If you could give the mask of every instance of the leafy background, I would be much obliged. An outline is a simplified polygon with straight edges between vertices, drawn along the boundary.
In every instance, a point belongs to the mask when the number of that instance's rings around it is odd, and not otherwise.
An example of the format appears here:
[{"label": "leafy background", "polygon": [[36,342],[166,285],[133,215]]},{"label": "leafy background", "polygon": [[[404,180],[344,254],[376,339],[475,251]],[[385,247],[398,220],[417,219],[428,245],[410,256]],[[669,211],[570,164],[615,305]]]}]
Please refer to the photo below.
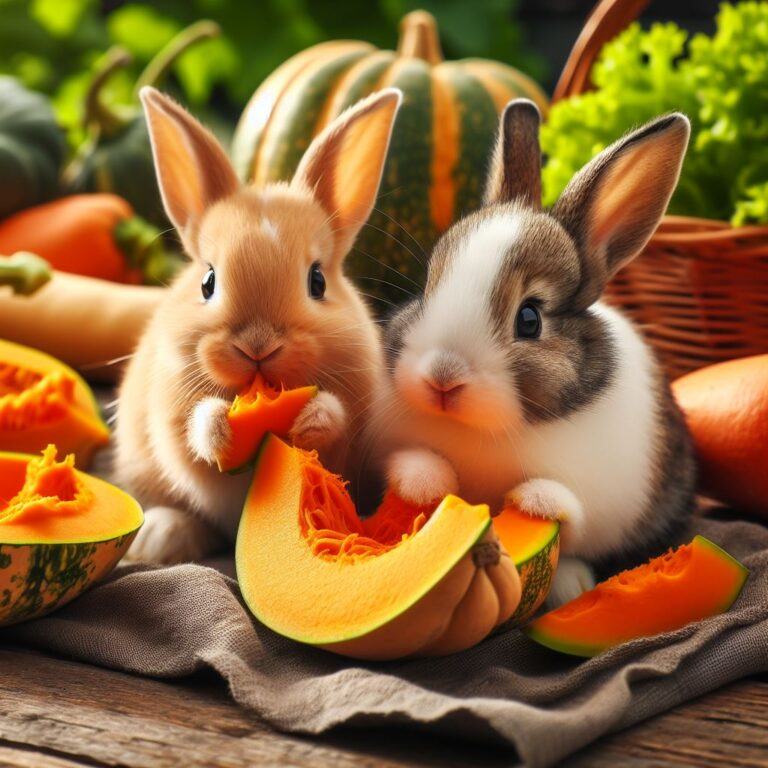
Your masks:
[{"label": "leafy background", "polygon": [[95,0],[0,0],[0,72],[18,76],[26,86],[52,95],[57,116],[68,131],[73,146],[82,141],[79,125],[85,91],[102,55],[110,45],[120,44],[134,56],[134,65],[111,79],[104,94],[111,103],[130,102],[133,82],[141,68],[182,28],[203,17],[219,22],[223,35],[195,46],[180,58],[172,73],[186,103],[200,115],[216,124],[233,123],[246,101],[267,74],[289,56],[310,45],[328,39],[348,38],[369,40],[377,46],[392,49],[396,43],[398,22],[402,15],[420,6],[436,15],[447,57],[484,56],[514,64],[537,77],[543,75],[543,61],[523,45],[520,26],[514,21],[517,0],[379,0],[372,2],[321,0],[160,0],[150,3],[99,2]]}]

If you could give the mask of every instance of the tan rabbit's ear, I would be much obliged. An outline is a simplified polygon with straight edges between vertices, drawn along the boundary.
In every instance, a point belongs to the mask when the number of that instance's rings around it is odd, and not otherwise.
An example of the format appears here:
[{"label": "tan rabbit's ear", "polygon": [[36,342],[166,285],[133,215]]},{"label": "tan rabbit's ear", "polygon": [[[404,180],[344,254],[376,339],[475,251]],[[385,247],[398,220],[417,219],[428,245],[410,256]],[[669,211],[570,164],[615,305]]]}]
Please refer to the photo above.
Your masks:
[{"label": "tan rabbit's ear", "polygon": [[529,99],[515,99],[507,105],[501,117],[496,146],[487,181],[485,196],[485,203],[503,203],[516,201],[526,206],[541,209],[541,153],[538,135],[541,117],[538,107]]},{"label": "tan rabbit's ear", "polygon": [[640,252],[652,235],[665,212],[678,180],[690,133],[690,123],[683,114],[674,113],[657,119],[624,137],[599,154],[573,178],[554,207],[552,213],[577,242],[583,273],[575,303],[582,309],[597,300],[611,277]]},{"label": "tan rabbit's ear", "polygon": [[159,187],[166,212],[188,248],[195,224],[208,206],[236,191],[240,184],[224,151],[214,136],[186,111],[168,97],[151,87],[145,87],[139,92],[145,111]]},{"label": "tan rabbit's ear", "polygon": [[314,139],[304,155],[293,178],[292,185],[309,190],[328,213],[336,237],[335,254],[339,257],[345,256],[350,249],[360,229],[369,217],[377,195],[394,122],[402,97],[398,89],[386,89],[372,95],[340,115]]}]

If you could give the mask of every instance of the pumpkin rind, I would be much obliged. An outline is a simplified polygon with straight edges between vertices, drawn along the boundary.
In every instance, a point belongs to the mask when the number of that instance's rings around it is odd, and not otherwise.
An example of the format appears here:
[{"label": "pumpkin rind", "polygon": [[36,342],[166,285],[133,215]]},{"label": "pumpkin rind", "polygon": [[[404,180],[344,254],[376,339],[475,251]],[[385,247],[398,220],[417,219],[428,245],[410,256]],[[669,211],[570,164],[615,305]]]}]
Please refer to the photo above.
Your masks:
[{"label": "pumpkin rind", "polygon": [[[78,520],[78,526],[86,529],[70,537],[60,536],[58,542],[46,533],[46,519],[40,519],[40,532],[36,533],[34,524],[16,526],[0,521],[0,626],[6,626],[44,615],[69,602],[110,572],[126,552],[143,520],[141,508],[130,496],[105,482],[75,470],[75,474],[95,496],[94,508],[88,511],[89,516],[100,516],[105,504],[109,504],[111,517],[122,521],[108,533],[103,524],[92,542],[88,540],[88,521]],[[34,456],[0,452],[0,492],[5,499],[23,483],[24,471]]]},{"label": "pumpkin rind", "polygon": [[614,576],[572,601],[534,620],[525,630],[530,637],[542,645],[567,654],[590,657],[619,644],[638,638],[675,630],[693,622],[727,611],[740,594],[749,573],[743,565],[714,543],[702,536],[696,536],[691,543],[652,560],[648,563]]},{"label": "pumpkin rind", "polygon": [[0,185],[0,219],[24,208],[52,199],[58,192],[60,167],[66,153],[66,143],[49,103],[43,95],[26,90],[15,78],[4,76],[0,78]]},{"label": "pumpkin rind", "polygon": [[[50,399],[58,415],[53,419],[43,418],[36,422],[35,417],[25,418],[23,424],[16,423],[16,418],[7,417],[10,412],[15,410],[20,397],[25,398],[29,388],[25,389],[20,393],[4,393],[0,387],[0,451],[10,451],[26,453],[37,453],[50,443],[56,444],[62,453],[74,453],[78,467],[86,467],[96,449],[109,442],[109,429],[101,418],[98,405],[92,392],[86,383],[74,370],[52,357],[37,350],[0,339],[0,368],[6,367],[18,369],[33,379],[44,378],[52,381],[53,389]],[[56,391],[57,379],[65,385],[61,395]],[[33,409],[38,406],[30,401],[26,407]]]},{"label": "pumpkin rind", "polygon": [[[367,43],[348,41],[324,43],[302,52],[285,62],[259,87],[244,111],[233,138],[233,153],[236,170],[244,181],[258,183],[290,179],[308,142],[347,107],[374,91],[390,85],[403,89],[404,99],[394,130],[376,209],[349,258],[350,275],[364,280],[363,289],[383,303],[400,302],[424,281],[423,257],[450,223],[480,206],[484,176],[497,131],[498,115],[508,101],[517,96],[530,98],[547,112],[547,98],[534,81],[505,64],[477,59],[443,63],[434,18],[421,10],[403,17],[398,51],[379,51]],[[459,118],[460,131],[444,130],[445,114],[449,120]],[[452,178],[452,189],[445,184]]]},{"label": "pumpkin rind", "polygon": [[502,544],[508,552],[518,570],[522,587],[522,594],[519,604],[509,622],[509,626],[519,626],[524,624],[532,617],[548,596],[559,559],[560,537],[560,524],[556,521],[532,518],[516,509],[510,507],[505,509],[494,518],[494,528]]},{"label": "pumpkin rind", "polygon": [[[512,562],[499,551],[486,505],[470,506],[455,497],[447,497],[418,531],[390,544],[376,544],[378,554],[347,554],[345,540],[339,555],[327,554],[321,540],[314,549],[301,531],[302,503],[307,486],[302,467],[307,455],[270,435],[263,444],[237,536],[236,561],[241,593],[252,612],[263,624],[288,637],[356,658],[381,659],[448,653],[474,645],[511,614],[519,598],[519,578]],[[476,545],[497,547],[498,563],[477,561],[473,557]],[[312,471],[327,479],[330,495],[342,493],[339,481],[314,463]],[[343,497],[347,513],[354,514],[350,499]],[[332,531],[321,530],[317,532],[335,542]],[[371,531],[354,516],[361,531]]]}]

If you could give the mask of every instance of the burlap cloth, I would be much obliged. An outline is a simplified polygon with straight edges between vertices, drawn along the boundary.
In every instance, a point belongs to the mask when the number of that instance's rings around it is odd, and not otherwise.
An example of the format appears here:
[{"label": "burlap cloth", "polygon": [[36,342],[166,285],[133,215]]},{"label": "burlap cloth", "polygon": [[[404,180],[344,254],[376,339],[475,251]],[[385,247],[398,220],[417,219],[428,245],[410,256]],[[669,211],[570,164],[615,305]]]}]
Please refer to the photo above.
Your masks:
[{"label": "burlap cloth", "polygon": [[448,658],[373,664],[359,663],[283,639],[253,620],[241,602],[235,581],[214,568],[197,564],[160,568],[120,566],[107,581],[50,617],[2,630],[0,640],[42,648],[91,663],[157,677],[179,677],[210,666],[226,679],[234,699],[280,729],[316,734],[342,724],[402,726],[406,724],[483,742],[502,742],[514,747],[527,766],[549,766],[608,732],[618,730],[745,675],[768,670],[768,529],[745,522],[724,522],[697,519],[695,528],[744,561],[752,573],[740,598],[729,613],[653,639],[632,642],[590,660],[579,660],[545,650],[514,629],[494,636],[473,649]]}]

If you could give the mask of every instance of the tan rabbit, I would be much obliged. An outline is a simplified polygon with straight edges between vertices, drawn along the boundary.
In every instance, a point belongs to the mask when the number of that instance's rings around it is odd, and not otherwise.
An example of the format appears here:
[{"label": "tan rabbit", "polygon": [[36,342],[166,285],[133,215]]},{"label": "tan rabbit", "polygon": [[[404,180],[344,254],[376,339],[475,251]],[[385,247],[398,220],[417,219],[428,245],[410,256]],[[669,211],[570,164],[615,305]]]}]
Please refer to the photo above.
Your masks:
[{"label": "tan rabbit", "polygon": [[383,365],[377,329],[365,304],[343,273],[344,258],[373,207],[401,95],[393,88],[374,94],[336,119],[309,146],[291,182],[260,189],[241,187],[226,155],[212,134],[169,98],[149,87],[141,90],[163,202],[192,261],[175,280],[140,341],[119,392],[116,464],[118,480],[139,497],[147,509],[146,521],[129,553],[133,559],[168,563],[199,559],[234,540],[249,477],[219,474],[215,462],[230,436],[226,415],[232,397],[260,371],[267,379],[291,387],[314,382],[321,390],[298,417],[291,436],[295,444],[318,449],[326,465],[352,476],[351,462],[360,453],[350,444]]}]

